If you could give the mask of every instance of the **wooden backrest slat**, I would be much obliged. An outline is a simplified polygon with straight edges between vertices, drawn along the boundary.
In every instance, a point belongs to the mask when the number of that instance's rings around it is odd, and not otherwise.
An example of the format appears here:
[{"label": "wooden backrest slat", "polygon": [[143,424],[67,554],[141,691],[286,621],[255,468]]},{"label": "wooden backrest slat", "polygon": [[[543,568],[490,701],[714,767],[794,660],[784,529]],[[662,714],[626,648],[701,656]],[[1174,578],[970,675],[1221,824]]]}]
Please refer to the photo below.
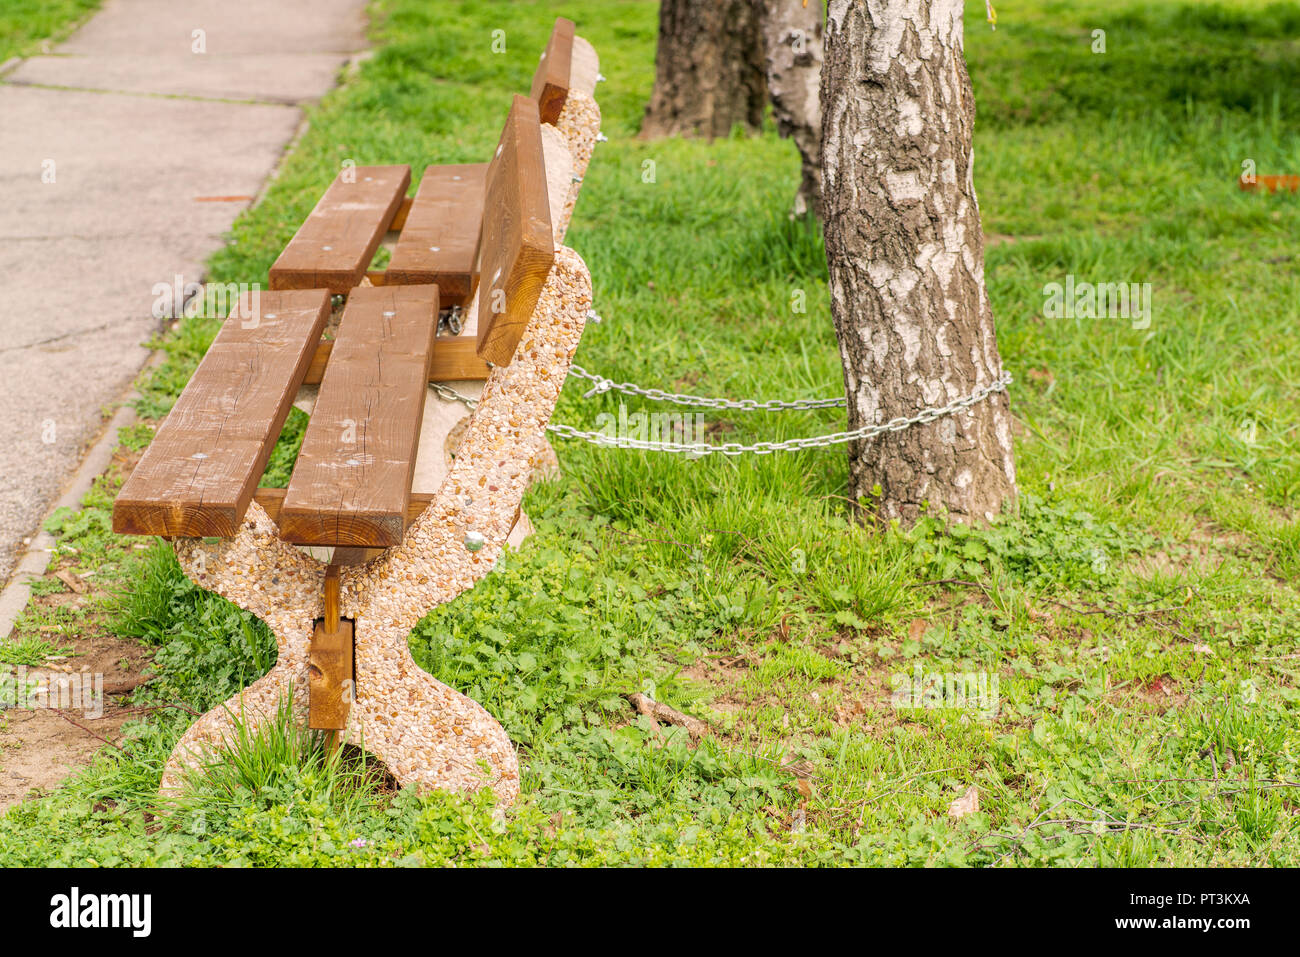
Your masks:
[{"label": "wooden backrest slat", "polygon": [[484,208],[487,163],[427,167],[388,265],[386,282],[390,284],[437,284],[443,301],[467,298],[470,293],[473,269]]},{"label": "wooden backrest slat", "polygon": [[[433,165],[426,169],[415,198],[399,213],[401,232],[382,282],[386,284],[438,283],[443,302],[468,301],[475,281],[474,271],[485,211],[486,172],[491,164]],[[533,79],[531,98],[537,103],[539,122],[544,127],[557,123],[571,89],[593,90],[599,64],[589,43],[574,34],[574,23],[560,16],[555,23]],[[567,182],[558,202],[561,208],[570,186]]]},{"label": "wooden backrest slat", "polygon": [[361,281],[380,243],[400,208],[411,179],[408,166],[357,166],[342,170],[272,266],[268,277],[271,289],[327,289],[335,293],[347,293]]},{"label": "wooden backrest slat", "polygon": [[554,124],[562,111],[570,85],[571,66],[576,25],[570,20],[560,17],[556,21],[546,47],[542,54],[532,82],[531,97],[538,105],[541,123]]},{"label": "wooden backrest slat", "polygon": [[430,284],[357,288],[350,294],[279,516],[280,537],[295,544],[370,547],[387,547],[399,544],[406,529],[412,479],[437,324],[438,289]]},{"label": "wooden backrest slat", "polygon": [[245,292],[120,492],[114,505],[113,524],[115,532],[175,537],[234,536],[312,359],[330,313],[329,295],[323,290]]},{"label": "wooden backrest slat", "polygon": [[507,365],[535,306],[554,261],[555,255],[540,121],[536,103],[531,98],[516,95],[487,175],[484,219],[477,260],[478,330],[478,354],[484,359],[497,365]]}]

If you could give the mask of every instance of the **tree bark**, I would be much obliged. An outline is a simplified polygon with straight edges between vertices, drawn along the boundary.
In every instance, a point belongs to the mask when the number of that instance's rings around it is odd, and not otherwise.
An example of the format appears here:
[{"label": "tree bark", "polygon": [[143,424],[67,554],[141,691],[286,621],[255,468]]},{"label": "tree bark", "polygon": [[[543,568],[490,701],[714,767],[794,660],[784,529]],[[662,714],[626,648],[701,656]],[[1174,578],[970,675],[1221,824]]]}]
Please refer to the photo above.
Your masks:
[{"label": "tree bark", "polygon": [[761,5],[760,24],[764,48],[767,85],[780,135],[794,140],[801,157],[801,183],[794,202],[794,214],[801,217],[810,211],[820,217],[821,164],[821,125],[820,81],[823,58],[823,0],[755,0]]},{"label": "tree bark", "polygon": [[[833,314],[843,362],[851,430],[943,406],[995,381],[1003,373],[984,278],[983,238],[972,174],[973,94],[963,57],[962,0],[829,0],[822,86],[825,232]],[[997,392],[965,410],[849,447],[851,496],[874,506],[877,519],[911,523],[928,510],[966,523],[990,520],[1016,497],[1011,420],[1006,392]]]},{"label": "tree bark", "polygon": [[662,0],[656,58],[656,80],[642,129],[642,136],[697,135],[712,138],[728,136],[736,124],[753,131],[761,127],[766,98],[762,45],[754,0]]}]

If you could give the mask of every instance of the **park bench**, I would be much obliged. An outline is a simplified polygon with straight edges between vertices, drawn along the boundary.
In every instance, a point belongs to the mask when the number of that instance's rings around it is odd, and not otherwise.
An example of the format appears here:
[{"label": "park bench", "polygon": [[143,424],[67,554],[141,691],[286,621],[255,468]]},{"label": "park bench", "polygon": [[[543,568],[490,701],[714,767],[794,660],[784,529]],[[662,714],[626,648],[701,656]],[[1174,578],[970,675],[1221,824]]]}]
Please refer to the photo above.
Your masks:
[{"label": "park bench", "polygon": [[[475,318],[466,308],[483,215],[486,163],[428,166],[414,197],[405,197],[412,176],[407,166],[343,168],[269,271],[271,289],[326,288],[339,296],[370,285],[437,284],[449,329],[474,334]],[[600,112],[593,93],[600,78],[598,57],[592,45],[576,34],[572,20],[557,18],[533,76],[530,95],[538,105],[547,168],[554,181],[548,184],[556,241],[564,239],[600,131]],[[433,371],[416,480],[425,487],[435,487],[445,472],[446,456],[464,424],[466,408],[437,387],[454,386],[454,393],[472,401],[478,398],[488,371],[488,364],[463,340],[442,347]],[[295,404],[309,413],[315,398],[310,388],[319,383],[319,362],[314,365]],[[531,521],[522,513],[509,541],[517,547],[532,530]],[[381,242],[393,251],[386,270],[368,269]],[[556,457],[547,444],[544,466],[554,465]]]},{"label": "park bench", "polygon": [[[468,588],[492,567],[514,525],[529,477],[544,458],[544,432],[590,308],[590,279],[580,258],[561,243],[596,132],[589,127],[594,103],[575,83],[594,71],[594,55],[574,38],[571,22],[559,20],[528,96],[515,96],[493,158],[471,176],[450,172],[464,167],[430,167],[414,200],[402,200],[410,174],[404,167],[356,167],[337,178],[271,270],[270,290],[243,296],[116,498],[114,531],[169,538],[187,575],[267,622],[280,650],[273,670],[221,707],[201,717],[179,741],[162,783],[166,791],[231,737],[234,722],[262,723],[291,695],[297,717],[343,741],[361,741],[401,782],[461,790],[490,785],[505,803],[517,793],[517,764],[509,739],[487,711],[417,668],[405,643],[410,630],[427,611]],[[430,381],[483,380],[482,396],[434,486],[419,486],[418,450],[428,436],[426,398]],[[313,384],[316,391],[299,455],[285,490],[257,487],[292,405]],[[366,275],[377,245],[392,225],[401,227],[388,273]],[[461,306],[469,320],[461,335],[439,335],[440,315],[447,305]],[[569,135],[542,120],[566,115],[582,111]],[[345,297],[333,338],[325,338],[335,296]],[[436,248],[398,258],[404,238]]]}]

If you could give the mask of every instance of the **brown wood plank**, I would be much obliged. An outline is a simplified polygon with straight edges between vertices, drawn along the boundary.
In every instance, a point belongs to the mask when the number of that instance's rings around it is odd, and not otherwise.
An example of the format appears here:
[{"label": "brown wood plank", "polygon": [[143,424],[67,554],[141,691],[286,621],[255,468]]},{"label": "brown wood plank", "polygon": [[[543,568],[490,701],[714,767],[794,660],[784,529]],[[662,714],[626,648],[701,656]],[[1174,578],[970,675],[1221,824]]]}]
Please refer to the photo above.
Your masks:
[{"label": "brown wood plank", "polygon": [[358,166],[342,170],[272,266],[268,277],[271,289],[327,289],[335,293],[346,293],[359,284],[398,211],[410,182],[410,171],[408,166]]},{"label": "brown wood plank", "polygon": [[466,334],[455,337],[443,337],[436,340],[430,372],[430,381],[441,382],[458,380],[477,381],[485,380],[490,370],[485,360],[478,355],[476,342],[473,336]]},{"label": "brown wood plank", "polygon": [[295,291],[246,293],[224,324],[191,379],[120,492],[114,505],[113,528],[120,533],[175,537],[234,536],[314,354],[331,309],[325,290]]},{"label": "brown wood plank", "polygon": [[[255,490],[254,499],[267,513],[269,518],[278,525],[280,517],[280,512],[287,489],[279,488],[260,487]],[[407,523],[408,527],[428,506],[434,494],[430,492],[412,492],[407,510]],[[337,562],[342,565],[347,562]]]},{"label": "brown wood plank", "polygon": [[438,289],[430,284],[357,288],[349,296],[321,383],[319,393],[279,515],[280,537],[294,544],[371,547],[387,547],[399,544],[407,524],[407,512],[437,321]]},{"label": "brown wood plank", "polygon": [[[467,334],[457,337],[438,337],[435,342],[430,369],[429,381],[442,382],[458,380],[481,381],[486,379],[490,370],[486,362],[478,356],[476,340],[471,336]],[[320,384],[333,350],[333,340],[323,340],[318,345],[310,366],[303,380],[304,385]]]},{"label": "brown wood plank", "polygon": [[338,566],[350,566],[366,564],[381,556],[386,550],[381,548],[336,547],[332,554],[331,563]]},{"label": "brown wood plank", "polygon": [[484,205],[485,213],[478,259],[478,353],[482,358],[497,365],[508,365],[539,297],[555,257],[540,121],[536,104],[529,98],[516,95],[496,152],[488,171]]},{"label": "brown wood plank", "polygon": [[400,203],[392,221],[389,226],[389,232],[399,231],[404,227],[413,201],[412,197],[403,197]]},{"label": "brown wood plank", "polygon": [[387,268],[385,284],[437,283],[442,297],[468,297],[483,214],[487,163],[454,165],[431,166],[426,169]]},{"label": "brown wood plank", "polygon": [[318,385],[321,381],[334,345],[332,340],[323,340],[318,343],[311,362],[303,381],[303,385]]},{"label": "brown wood plank", "polygon": [[558,17],[534,75],[530,97],[538,104],[541,123],[554,124],[562,112],[569,89],[575,30],[575,24],[570,20]]},{"label": "brown wood plank", "polygon": [[[373,286],[380,286],[389,285],[386,271],[380,270],[367,270],[366,277]],[[440,290],[440,302],[443,309],[457,304],[463,308],[467,305],[466,296],[453,296],[445,294]]]},{"label": "brown wood plank", "polygon": [[336,619],[336,629],[330,630],[328,618],[316,621],[309,649],[309,728],[316,730],[338,731],[346,728],[354,691],[355,674],[354,643],[354,622],[344,619]]},{"label": "brown wood plank", "polygon": [[[385,550],[381,548],[337,547],[330,562],[341,566],[363,564],[380,556]],[[258,488],[255,493],[255,500],[267,513],[269,518],[278,525],[280,510],[287,490],[282,488]],[[412,491],[407,509],[407,527],[416,521],[429,505],[436,493]],[[518,522],[522,510],[517,508],[512,527]]]}]

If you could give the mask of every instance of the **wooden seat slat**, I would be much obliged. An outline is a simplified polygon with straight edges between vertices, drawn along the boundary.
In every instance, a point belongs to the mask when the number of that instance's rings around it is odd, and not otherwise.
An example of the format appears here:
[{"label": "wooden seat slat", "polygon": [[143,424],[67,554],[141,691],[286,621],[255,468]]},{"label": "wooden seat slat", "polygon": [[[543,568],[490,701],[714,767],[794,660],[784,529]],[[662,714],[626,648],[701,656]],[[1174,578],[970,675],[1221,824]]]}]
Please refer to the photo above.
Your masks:
[{"label": "wooden seat slat", "polygon": [[[278,525],[280,520],[280,513],[287,490],[283,488],[260,487],[255,490],[254,501],[266,511],[270,519]],[[412,491],[407,508],[407,524],[412,523],[428,506],[433,496],[431,492],[416,492]]]},{"label": "wooden seat slat", "polygon": [[244,293],[119,494],[112,513],[115,532],[174,537],[234,536],[310,364],[330,313],[329,295],[323,290]]},{"label": "wooden seat slat", "polygon": [[487,176],[484,207],[492,213],[484,217],[477,260],[478,330],[478,354],[495,365],[508,365],[552,267],[555,253],[540,119],[536,101],[516,94]]},{"label": "wooden seat slat", "polygon": [[469,296],[483,210],[487,163],[428,166],[418,188],[387,269],[386,284],[437,283],[443,301],[462,300]]},{"label": "wooden seat slat", "polygon": [[413,473],[436,330],[439,300],[437,287],[431,284],[356,288],[349,296],[296,464],[279,513],[280,537],[294,544],[329,546],[388,547],[399,544],[407,526]]},{"label": "wooden seat slat", "polygon": [[346,293],[360,283],[381,241],[396,217],[410,183],[410,171],[408,166],[357,166],[342,170],[272,266],[268,277],[271,289],[328,289],[334,293]]}]

